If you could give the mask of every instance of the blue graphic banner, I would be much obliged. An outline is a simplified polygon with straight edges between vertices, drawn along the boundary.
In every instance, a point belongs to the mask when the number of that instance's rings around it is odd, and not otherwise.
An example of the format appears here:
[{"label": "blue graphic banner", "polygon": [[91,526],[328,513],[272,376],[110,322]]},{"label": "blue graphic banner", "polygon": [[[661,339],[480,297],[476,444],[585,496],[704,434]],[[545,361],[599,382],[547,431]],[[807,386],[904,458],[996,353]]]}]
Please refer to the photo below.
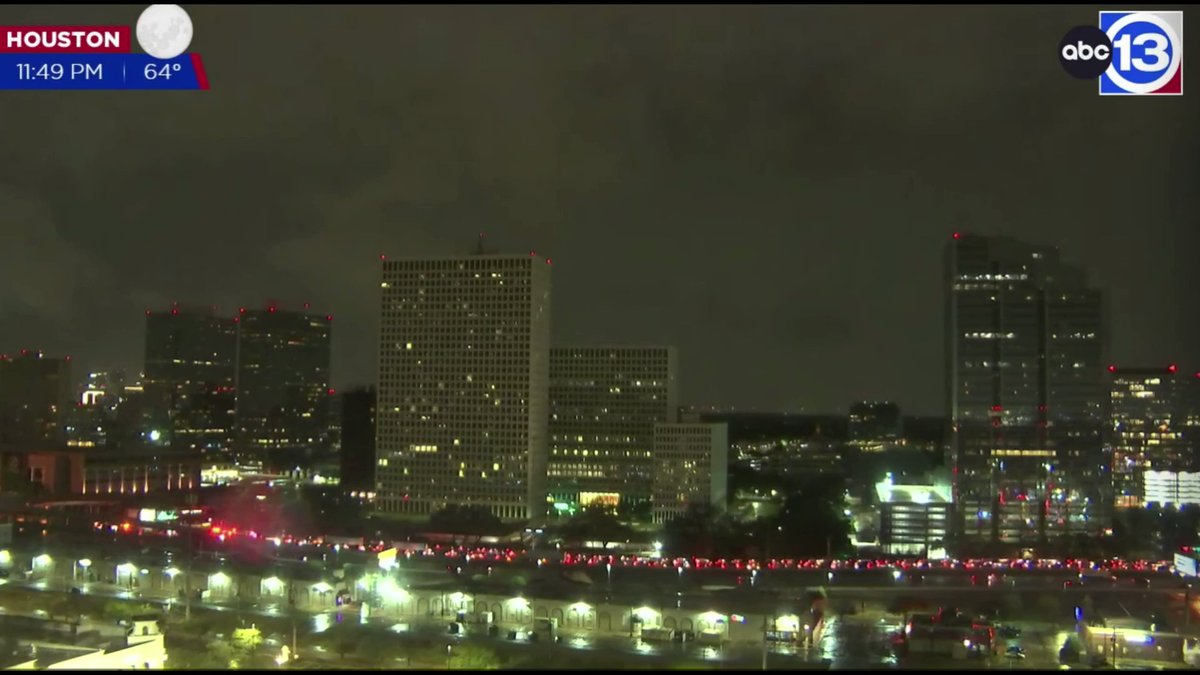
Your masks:
[{"label": "blue graphic banner", "polygon": [[172,59],[158,59],[146,54],[58,54],[0,53],[0,90],[208,90],[209,83],[199,54],[183,54]]}]

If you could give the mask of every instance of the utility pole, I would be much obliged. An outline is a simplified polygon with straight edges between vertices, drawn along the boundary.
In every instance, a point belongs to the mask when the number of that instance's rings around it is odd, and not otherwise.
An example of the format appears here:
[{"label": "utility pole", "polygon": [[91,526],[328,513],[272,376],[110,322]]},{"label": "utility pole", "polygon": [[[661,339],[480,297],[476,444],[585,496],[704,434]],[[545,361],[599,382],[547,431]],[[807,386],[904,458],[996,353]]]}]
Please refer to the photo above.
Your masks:
[{"label": "utility pole", "polygon": [[[192,551],[194,530],[189,523],[185,537],[186,549],[184,592],[185,596],[185,621],[190,620],[191,612],[191,599],[192,595],[190,581],[191,582],[193,550]],[[197,497],[194,491],[190,491],[187,498],[187,502],[190,510],[194,510],[197,502]]]},{"label": "utility pole", "polygon": [[762,652],[762,670],[765,671],[768,669],[768,639],[767,641],[769,625],[767,616],[764,615],[763,620]]}]

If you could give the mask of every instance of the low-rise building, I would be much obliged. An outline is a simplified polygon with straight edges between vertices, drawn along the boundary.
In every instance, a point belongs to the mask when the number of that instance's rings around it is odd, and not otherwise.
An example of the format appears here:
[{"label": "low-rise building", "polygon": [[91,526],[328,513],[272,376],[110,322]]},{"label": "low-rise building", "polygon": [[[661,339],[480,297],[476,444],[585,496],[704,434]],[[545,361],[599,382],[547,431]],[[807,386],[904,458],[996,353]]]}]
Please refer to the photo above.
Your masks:
[{"label": "low-rise building", "polygon": [[728,471],[728,428],[726,424],[690,423],[655,424],[653,449],[655,470],[653,481],[652,508],[654,522],[663,523],[683,514],[691,503],[708,503],[720,510],[725,509]]},{"label": "low-rise building", "polygon": [[890,473],[886,479],[875,486],[880,518],[879,539],[882,552],[891,555],[919,555],[925,557],[937,557],[934,552],[945,547],[952,504],[950,485],[943,483],[908,485],[893,484]]},{"label": "low-rise building", "polygon": [[163,636],[159,630],[156,616],[135,616],[127,625],[115,631],[107,626],[50,621],[20,616],[5,616],[3,629],[6,636],[25,635],[17,638],[17,650],[2,664],[4,670],[120,670],[163,669],[167,658]]}]

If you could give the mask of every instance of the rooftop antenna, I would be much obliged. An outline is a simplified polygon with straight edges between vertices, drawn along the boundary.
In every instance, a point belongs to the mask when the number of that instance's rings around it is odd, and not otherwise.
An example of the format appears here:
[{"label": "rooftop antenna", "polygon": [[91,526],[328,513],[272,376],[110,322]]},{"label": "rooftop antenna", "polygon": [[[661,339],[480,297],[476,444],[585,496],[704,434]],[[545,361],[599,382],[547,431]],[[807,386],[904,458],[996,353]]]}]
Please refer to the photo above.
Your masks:
[{"label": "rooftop antenna", "polygon": [[483,232],[479,232],[477,242],[475,250],[473,254],[476,255],[486,255],[486,251],[484,243],[484,239],[485,235]]}]

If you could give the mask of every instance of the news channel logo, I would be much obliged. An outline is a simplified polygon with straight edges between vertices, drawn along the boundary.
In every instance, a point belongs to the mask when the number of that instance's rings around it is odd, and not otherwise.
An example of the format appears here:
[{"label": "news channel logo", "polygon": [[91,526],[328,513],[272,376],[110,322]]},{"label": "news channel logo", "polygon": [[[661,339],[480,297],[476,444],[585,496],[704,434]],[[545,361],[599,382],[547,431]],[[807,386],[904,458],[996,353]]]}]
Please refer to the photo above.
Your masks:
[{"label": "news channel logo", "polygon": [[1077,26],[1069,30],[1059,44],[1059,59],[1064,69],[1072,76],[1083,79],[1098,79],[1099,95],[1133,95],[1137,96],[1182,95],[1183,11],[1100,11],[1098,26]]}]

